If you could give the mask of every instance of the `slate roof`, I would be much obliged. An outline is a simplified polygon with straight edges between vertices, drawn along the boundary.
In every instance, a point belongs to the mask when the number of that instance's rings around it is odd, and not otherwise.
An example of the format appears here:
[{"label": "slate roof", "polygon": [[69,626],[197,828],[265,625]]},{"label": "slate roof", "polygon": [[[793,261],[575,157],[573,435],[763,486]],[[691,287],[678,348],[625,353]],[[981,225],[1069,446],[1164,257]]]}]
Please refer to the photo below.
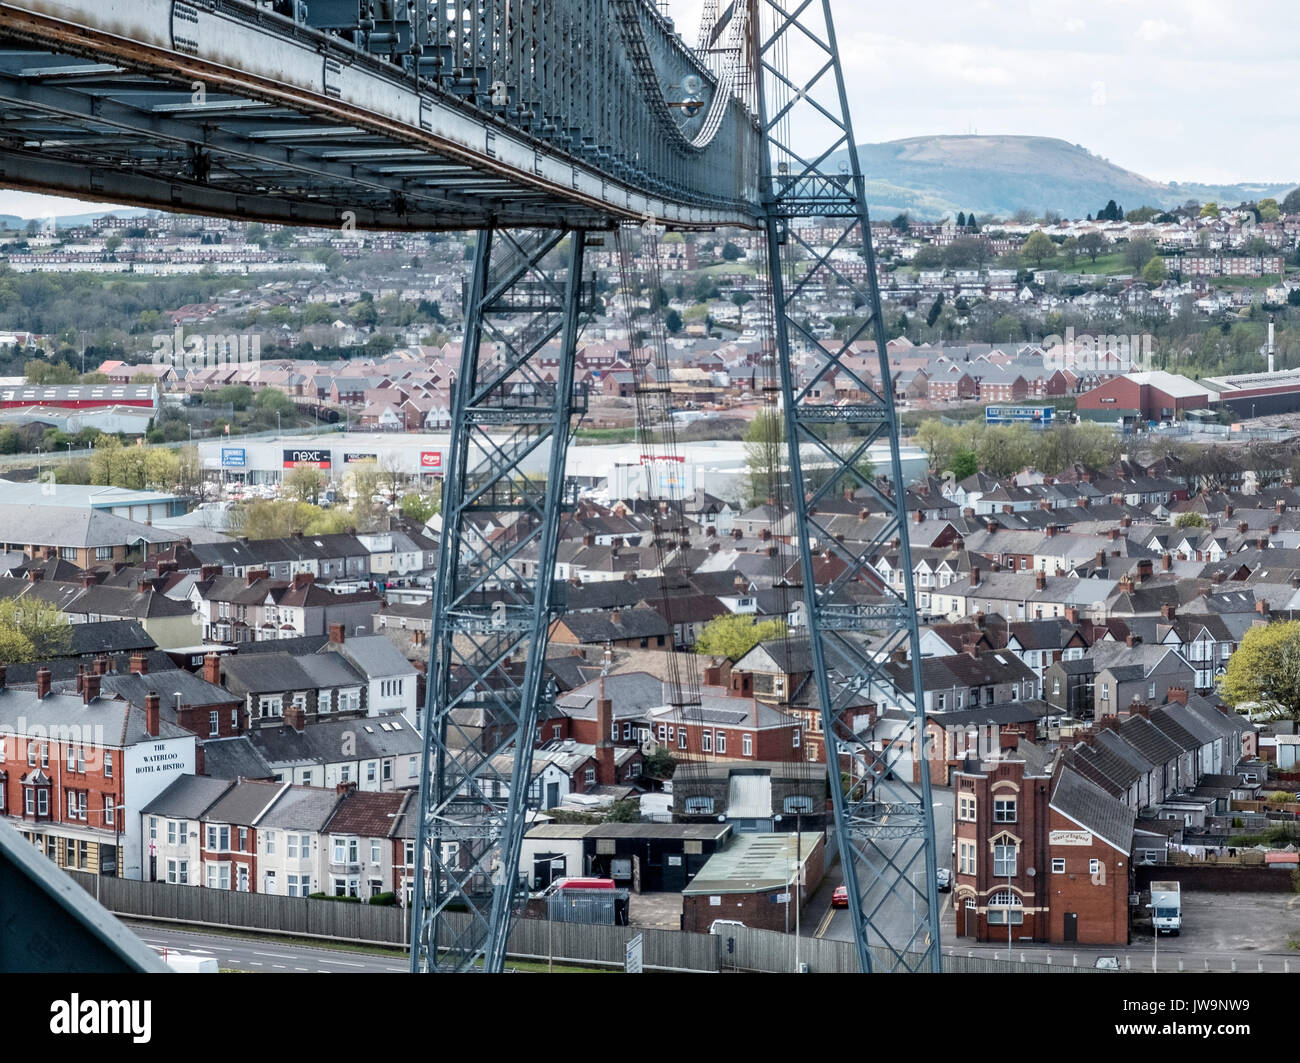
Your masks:
[{"label": "slate roof", "polygon": [[391,639],[383,634],[345,638],[344,643],[326,642],[317,652],[317,656],[328,653],[336,653],[345,658],[356,671],[370,679],[412,676],[417,674],[416,669],[397,648]]},{"label": "slate roof", "polygon": [[1050,807],[1099,837],[1127,856],[1131,851],[1136,813],[1100,787],[1071,770],[1062,770],[1049,803]]},{"label": "slate roof", "polygon": [[263,779],[272,779],[276,773],[265,761],[245,735],[220,739],[209,739],[203,743],[205,775],[215,778],[229,780],[240,778]]},{"label": "slate roof", "polygon": [[[422,753],[421,736],[399,715],[383,716],[308,723],[301,733],[289,726],[256,728],[246,736],[260,756],[270,765],[317,765]],[[355,746],[355,753],[344,756],[344,732],[350,732],[349,744]]]},{"label": "slate roof", "polygon": [[104,743],[111,748],[119,748],[157,739],[194,738],[193,734],[166,720],[159,720],[159,735],[151,736],[146,732],[144,712],[117,698],[101,696],[86,704],[80,694],[51,691],[44,699],[37,697],[34,689],[20,689],[7,685],[0,689],[0,726],[14,734],[24,734],[37,727],[44,728],[47,735],[52,727],[103,727]]},{"label": "slate roof", "polygon": [[176,779],[141,810],[142,814],[199,820],[205,811],[215,803],[233,784],[228,780],[201,776],[185,775]]},{"label": "slate roof", "polygon": [[250,826],[257,824],[261,815],[287,786],[283,783],[242,780],[238,782],[223,794],[203,815],[204,821]]}]

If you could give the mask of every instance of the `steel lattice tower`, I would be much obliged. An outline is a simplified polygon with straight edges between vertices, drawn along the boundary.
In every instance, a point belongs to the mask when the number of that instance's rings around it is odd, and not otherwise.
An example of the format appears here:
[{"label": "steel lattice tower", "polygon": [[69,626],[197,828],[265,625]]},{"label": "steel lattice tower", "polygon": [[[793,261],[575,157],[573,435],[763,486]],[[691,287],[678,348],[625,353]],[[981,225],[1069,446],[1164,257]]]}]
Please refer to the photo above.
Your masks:
[{"label": "steel lattice tower", "polygon": [[[875,690],[895,649],[909,652],[913,691],[922,691],[918,629],[897,421],[866,201],[829,0],[755,0],[764,145],[762,183],[775,316],[775,339],[808,628],[831,777],[835,826],[861,970],[940,971],[935,843],[928,767],[921,755],[924,726],[923,699],[898,691],[908,723],[894,739],[874,751],[854,728],[850,715],[864,691]],[[796,314],[797,303],[811,282],[832,278],[866,316],[844,339],[822,342]],[[819,503],[845,488],[867,496],[873,513],[885,515],[872,540],[860,553],[837,541],[819,514]],[[902,598],[880,583],[871,563],[895,538],[906,579]],[[853,342],[874,341],[879,369],[874,379],[846,364]],[[814,581],[813,548],[838,558],[842,570],[821,587]],[[834,400],[835,379],[846,374],[866,400],[843,406]],[[871,443],[887,441],[890,461],[883,471],[862,465]],[[915,750],[919,782],[903,779],[892,765]],[[820,487],[809,489],[806,468],[818,464]],[[861,255],[853,271],[841,256],[846,250]]]},{"label": "steel lattice tower", "polygon": [[[773,292],[774,329],[809,632],[832,783],[835,826],[862,970],[940,970],[935,859],[928,774],[922,769],[919,784],[893,777],[890,767],[923,733],[923,712],[906,691],[909,726],[883,749],[874,750],[849,725],[848,711],[872,688],[895,646],[910,650],[914,689],[922,689],[898,436],[863,182],[855,151],[828,0],[749,0],[728,10],[748,17],[749,85],[760,90],[763,211]],[[572,420],[586,404],[574,385],[574,346],[590,293],[582,277],[586,231],[481,232],[468,299],[464,355],[455,395],[452,444],[443,504],[444,529],[431,635],[414,915],[411,932],[412,971],[501,970],[512,916],[524,898],[517,868],[529,803],[531,756],[539,718],[552,702],[541,681],[549,625],[563,610],[552,577],[565,491],[565,460]],[[796,310],[812,279],[832,275],[866,315],[847,340],[824,347],[799,320]],[[866,491],[886,517],[872,544],[855,554],[827,533],[818,516],[818,501],[845,486]],[[897,535],[907,579],[903,599],[878,586],[869,562]],[[870,399],[848,407],[821,402],[817,386],[847,372]],[[879,361],[878,383],[844,365],[853,341],[874,339]],[[842,574],[820,588],[813,581],[813,548],[833,550],[843,563]],[[888,440],[891,460],[880,478],[866,473],[861,461],[876,440]],[[558,336],[561,363],[553,378],[541,370],[537,355]],[[808,462],[832,466],[819,488],[805,492]],[[517,559],[532,545],[539,560],[529,575]],[[849,270],[839,256],[855,249],[866,269]],[[867,648],[865,633],[883,634],[884,647]],[[526,473],[543,461],[545,476]]]}]

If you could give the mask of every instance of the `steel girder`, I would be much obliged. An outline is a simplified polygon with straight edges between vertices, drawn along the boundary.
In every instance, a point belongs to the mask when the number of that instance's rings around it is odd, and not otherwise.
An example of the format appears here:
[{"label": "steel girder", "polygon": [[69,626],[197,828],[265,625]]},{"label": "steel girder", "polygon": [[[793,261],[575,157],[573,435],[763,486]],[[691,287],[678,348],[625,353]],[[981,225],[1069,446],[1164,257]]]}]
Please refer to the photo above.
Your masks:
[{"label": "steel girder", "polygon": [[[762,182],[791,485],[815,678],[821,705],[837,837],[861,970],[940,971],[935,843],[928,766],[923,759],[924,699],[899,691],[907,723],[878,749],[852,723],[862,692],[871,690],[896,649],[910,652],[913,691],[922,691],[918,633],[898,432],[864,188],[855,146],[829,0],[750,0],[756,6],[764,138]],[[864,318],[844,339],[823,344],[808,328],[798,306],[810,282],[829,277],[852,295]],[[846,488],[867,493],[873,510],[887,516],[874,541],[859,553],[834,539],[819,514],[819,502]],[[906,581],[901,598],[880,582],[871,564],[895,537]],[[874,341],[879,363],[876,378],[851,368],[845,360],[857,340]],[[814,580],[813,547],[839,558],[843,571],[821,587]],[[846,375],[867,399],[848,406],[834,405],[834,381]],[[887,441],[890,456],[887,468],[873,471],[863,463],[870,444]],[[916,756],[917,783],[892,770],[896,762]],[[815,489],[803,470],[811,461],[831,468]],[[862,638],[864,631],[879,636],[872,645]]]},{"label": "steel girder", "polygon": [[[107,6],[99,0],[0,0],[0,73],[17,83],[1,101],[0,184],[141,205],[287,223],[416,230],[503,227],[601,227],[614,218],[656,217],[678,226],[757,225],[757,129],[751,114],[739,99],[726,103],[717,137],[705,151],[682,144],[704,121],[667,112],[685,76],[715,81],[648,0],[628,0],[649,67],[632,59],[606,0],[417,0],[391,5],[388,18],[360,18],[355,0],[268,5],[238,0],[142,0]],[[42,182],[40,163],[53,162],[52,176]]]},{"label": "steel girder", "polygon": [[[413,971],[501,970],[512,914],[524,898],[517,870],[532,781],[532,754],[539,715],[554,698],[541,684],[549,626],[564,607],[553,578],[561,513],[565,506],[564,475],[571,420],[585,409],[585,393],[574,386],[574,360],[578,331],[593,291],[582,279],[586,232],[493,230],[480,233],[468,297],[465,348],[457,380],[449,461],[444,482],[442,543],[435,589],[426,703],[420,723],[424,744],[411,959]],[[552,377],[541,368],[540,354],[559,343],[559,364]],[[538,552],[530,575],[519,557],[529,547]],[[541,476],[524,471],[539,465],[547,471]]]}]

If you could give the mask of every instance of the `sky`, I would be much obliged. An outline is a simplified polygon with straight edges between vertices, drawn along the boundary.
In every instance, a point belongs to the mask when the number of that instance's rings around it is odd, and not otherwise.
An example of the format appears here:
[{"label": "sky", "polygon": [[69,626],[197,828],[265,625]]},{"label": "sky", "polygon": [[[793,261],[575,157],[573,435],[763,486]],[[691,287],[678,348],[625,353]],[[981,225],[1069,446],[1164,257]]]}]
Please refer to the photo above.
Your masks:
[{"label": "sky", "polygon": [[[1050,136],[1076,143],[1122,167],[1159,181],[1222,183],[1249,181],[1300,183],[1300,114],[1295,87],[1296,51],[1300,36],[1300,5],[1291,0],[951,0],[924,0],[924,5],[868,0],[832,0],[857,140],[870,143],[926,135],[972,133]],[[99,205],[0,190],[0,212],[32,217],[88,212]],[[694,43],[703,0],[666,0],[687,43]]]}]

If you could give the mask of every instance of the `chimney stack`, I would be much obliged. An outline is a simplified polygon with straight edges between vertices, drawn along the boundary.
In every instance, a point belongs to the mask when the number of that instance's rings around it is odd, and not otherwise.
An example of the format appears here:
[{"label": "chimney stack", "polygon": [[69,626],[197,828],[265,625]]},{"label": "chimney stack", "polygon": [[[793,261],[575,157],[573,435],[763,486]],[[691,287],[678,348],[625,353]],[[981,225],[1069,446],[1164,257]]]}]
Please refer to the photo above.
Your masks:
[{"label": "chimney stack", "polygon": [[145,710],[145,722],[146,734],[150,737],[158,737],[160,733],[160,695],[155,691],[146,693]]},{"label": "chimney stack", "polygon": [[343,644],[345,640],[346,625],[341,623],[329,624],[328,632],[329,634],[329,642],[333,644]]},{"label": "chimney stack", "polygon": [[1260,600],[1256,602],[1256,611],[1262,616],[1267,617],[1270,612],[1270,605],[1268,600]]},{"label": "chimney stack", "polygon": [[1166,699],[1168,703],[1180,703],[1186,706],[1188,699],[1188,693],[1187,689],[1180,686],[1173,686],[1168,689]]},{"label": "chimney stack", "polygon": [[1176,615],[1176,606],[1173,604],[1165,604],[1161,606],[1161,615],[1165,620],[1170,621],[1174,620]]},{"label": "chimney stack", "polygon": [[980,568],[977,566],[973,566],[970,571],[970,587],[978,587],[980,583]]},{"label": "chimney stack", "polygon": [[1079,621],[1079,609],[1075,606],[1069,606],[1065,612],[1065,617],[1070,624],[1077,625]]},{"label": "chimney stack", "polygon": [[300,734],[304,733],[305,729],[305,709],[301,706],[292,704],[285,707],[284,712],[285,724],[290,727],[296,732]]},{"label": "chimney stack", "polygon": [[1036,589],[1042,591],[1046,589],[1046,574],[1043,570],[1036,573]]},{"label": "chimney stack", "polygon": [[1125,643],[1128,648],[1132,648],[1142,641],[1140,637],[1131,633],[1125,637]]},{"label": "chimney stack", "polygon": [[1165,552],[1162,556],[1162,571],[1171,571],[1172,567],[1172,557],[1169,552]]},{"label": "chimney stack", "polygon": [[598,731],[595,753],[597,762],[596,767],[597,785],[614,785],[616,781],[615,752],[612,735],[612,730],[614,726],[611,700],[604,696],[603,681],[601,695],[597,700],[596,711],[596,723]]},{"label": "chimney stack", "polygon": [[130,658],[129,670],[131,674],[146,675],[148,672],[148,660],[147,655],[143,652],[138,652],[133,654]]},{"label": "chimney stack", "polygon": [[1137,565],[1138,581],[1143,584],[1150,579],[1153,573],[1153,565],[1151,559],[1140,559]]},{"label": "chimney stack", "polygon": [[51,681],[51,673],[49,667],[42,667],[37,670],[36,677],[36,691],[38,699],[43,699],[50,693]]},{"label": "chimney stack", "polygon": [[89,704],[98,698],[100,693],[100,685],[103,677],[97,673],[93,673],[84,677],[83,690],[83,700],[84,704]]},{"label": "chimney stack", "polygon": [[206,682],[215,685],[220,685],[220,655],[213,653],[209,653],[204,657],[203,672],[203,677]]}]

